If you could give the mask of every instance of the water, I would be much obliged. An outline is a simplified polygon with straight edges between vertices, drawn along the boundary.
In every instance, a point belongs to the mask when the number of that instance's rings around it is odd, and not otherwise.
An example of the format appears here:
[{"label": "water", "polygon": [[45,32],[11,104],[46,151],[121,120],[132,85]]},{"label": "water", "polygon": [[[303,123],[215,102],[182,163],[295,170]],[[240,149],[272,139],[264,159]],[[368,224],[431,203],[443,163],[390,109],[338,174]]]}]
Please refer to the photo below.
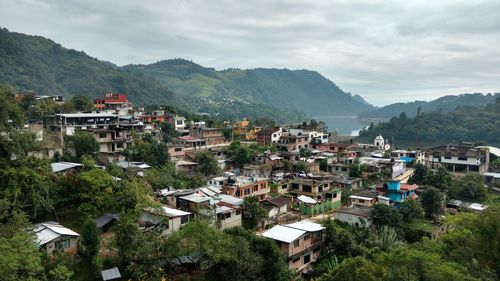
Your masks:
[{"label": "water", "polygon": [[355,116],[315,116],[314,119],[325,122],[328,127],[328,131],[332,131],[337,130],[340,135],[349,136],[357,136],[362,128],[369,126],[369,125],[372,120],[366,119],[360,119]]}]

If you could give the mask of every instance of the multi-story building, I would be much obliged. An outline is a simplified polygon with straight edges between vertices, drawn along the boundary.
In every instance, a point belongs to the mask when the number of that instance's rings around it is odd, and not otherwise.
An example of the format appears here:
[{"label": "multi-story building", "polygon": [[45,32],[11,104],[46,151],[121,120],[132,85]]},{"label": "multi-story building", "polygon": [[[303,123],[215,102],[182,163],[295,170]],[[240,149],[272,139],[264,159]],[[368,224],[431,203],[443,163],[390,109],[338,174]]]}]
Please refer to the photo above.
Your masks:
[{"label": "multi-story building", "polygon": [[309,137],[306,135],[297,136],[289,135],[282,135],[278,141],[277,140],[277,145],[280,150],[285,151],[294,151],[309,147]]},{"label": "multi-story building", "polygon": [[256,133],[256,139],[259,144],[264,145],[274,144],[277,143],[283,134],[283,131],[281,127],[273,127],[269,128],[265,128],[261,130]]},{"label": "multi-story building", "polygon": [[328,192],[332,186],[332,182],[327,180],[320,180],[299,178],[295,178],[287,183],[288,191],[296,194],[308,196],[315,199],[324,199],[326,192]]},{"label": "multi-story building", "polygon": [[312,262],[316,261],[319,256],[322,245],[324,240],[323,235],[324,227],[320,224],[304,220],[295,223],[284,225],[277,225],[263,233],[264,237],[274,240],[287,259],[289,268],[296,271],[296,273],[300,273],[310,266]]},{"label": "multi-story building", "polygon": [[128,99],[126,94],[106,93],[104,98],[98,98],[94,99],[94,108],[99,111],[104,111],[121,115],[127,115],[132,114],[132,103]]},{"label": "multi-story building", "polygon": [[238,198],[243,198],[249,196],[256,196],[260,201],[265,199],[269,197],[270,189],[269,185],[268,180],[264,178],[260,178],[246,177],[239,176],[237,177],[230,177],[222,188],[222,193],[225,194],[234,196]]},{"label": "multi-story building", "polygon": [[405,161],[408,164],[413,162],[413,163],[417,164],[419,163],[424,164],[425,162],[425,154],[423,151],[415,150],[411,151],[407,150],[392,150],[390,154],[391,158],[392,158]]},{"label": "multi-story building", "polygon": [[131,135],[133,130],[138,132],[142,131],[143,127],[142,123],[136,122],[132,120],[121,120],[118,115],[106,113],[71,113],[69,114],[56,114],[54,117],[45,119],[45,126],[52,130],[62,132],[66,136],[71,136],[80,131],[87,132],[93,134],[99,144],[99,151],[101,160],[111,162],[124,160],[123,151],[132,141]]},{"label": "multi-story building", "polygon": [[190,136],[205,141],[206,145],[216,145],[223,144],[227,143],[223,133],[223,129],[217,128],[209,128],[196,126],[190,129]]},{"label": "multi-story building", "polygon": [[443,167],[452,172],[476,172],[483,173],[488,171],[490,154],[488,147],[475,148],[467,145],[449,145],[447,146],[439,146],[432,148],[427,151],[428,156],[427,159],[427,165],[431,168],[435,169],[436,168]]}]

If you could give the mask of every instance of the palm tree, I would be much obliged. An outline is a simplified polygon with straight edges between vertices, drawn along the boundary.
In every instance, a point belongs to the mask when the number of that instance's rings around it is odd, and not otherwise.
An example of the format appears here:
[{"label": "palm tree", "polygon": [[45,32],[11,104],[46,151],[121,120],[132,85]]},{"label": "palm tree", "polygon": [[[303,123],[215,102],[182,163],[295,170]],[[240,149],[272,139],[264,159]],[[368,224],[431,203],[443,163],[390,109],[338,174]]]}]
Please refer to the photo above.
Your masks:
[{"label": "palm tree", "polygon": [[386,225],[383,226],[378,228],[377,231],[373,232],[370,238],[370,239],[372,243],[383,251],[386,251],[391,248],[401,243],[395,230],[392,228]]}]

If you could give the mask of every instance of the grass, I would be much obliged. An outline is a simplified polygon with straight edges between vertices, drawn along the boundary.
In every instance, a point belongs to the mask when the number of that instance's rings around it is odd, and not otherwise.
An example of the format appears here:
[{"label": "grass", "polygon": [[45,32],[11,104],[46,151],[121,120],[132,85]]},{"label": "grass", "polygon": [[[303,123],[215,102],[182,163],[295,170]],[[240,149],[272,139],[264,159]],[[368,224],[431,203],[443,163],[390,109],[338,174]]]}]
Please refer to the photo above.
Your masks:
[{"label": "grass", "polygon": [[416,219],[409,225],[413,228],[419,230],[421,230],[428,233],[432,233],[434,229],[434,225],[431,221],[423,219]]}]

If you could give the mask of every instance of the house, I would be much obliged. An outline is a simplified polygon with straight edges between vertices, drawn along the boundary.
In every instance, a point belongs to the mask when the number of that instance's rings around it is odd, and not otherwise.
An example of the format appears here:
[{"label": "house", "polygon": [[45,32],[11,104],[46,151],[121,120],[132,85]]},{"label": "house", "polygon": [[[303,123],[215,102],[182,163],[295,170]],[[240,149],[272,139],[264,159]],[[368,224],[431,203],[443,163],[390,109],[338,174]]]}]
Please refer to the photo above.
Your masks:
[{"label": "house", "polygon": [[220,229],[224,229],[233,227],[237,227],[242,225],[242,212],[241,207],[233,206],[229,204],[225,203],[218,203],[215,210],[216,212],[216,227]]},{"label": "house", "polygon": [[358,189],[362,188],[363,184],[363,182],[362,178],[349,177],[347,178],[337,178],[333,179],[333,182],[343,189]]},{"label": "house", "polygon": [[424,164],[425,162],[425,154],[423,151],[415,150],[392,150],[390,154],[391,158],[392,158],[405,161],[408,164],[412,163],[419,164]]},{"label": "house", "polygon": [[184,117],[175,115],[174,118],[174,124],[175,128],[177,131],[181,131],[181,130],[185,129],[186,125],[186,118]]},{"label": "house", "polygon": [[77,253],[77,245],[79,234],[70,229],[65,227],[58,223],[49,221],[49,222],[42,223],[35,225],[34,230],[36,237],[36,244],[45,252],[49,255],[52,255],[54,251],[60,251],[68,254],[73,255]]},{"label": "house", "polygon": [[104,98],[98,98],[94,99],[94,108],[99,111],[106,111],[114,113],[120,115],[127,115],[132,114],[132,103],[128,101],[127,94],[106,93]]},{"label": "house", "polygon": [[103,281],[114,280],[119,280],[121,277],[120,271],[119,271],[118,267],[113,267],[113,268],[101,271],[101,274]]},{"label": "house", "polygon": [[481,212],[485,211],[488,207],[489,206],[477,203],[467,202],[455,199],[451,199],[447,204],[447,207],[459,210],[462,210],[474,212]]},{"label": "house", "polygon": [[317,199],[321,199],[325,197],[324,195],[326,191],[328,191],[332,186],[331,181],[325,180],[307,179],[299,178],[295,178],[288,183],[288,188],[289,192],[294,193],[300,195],[305,195]]},{"label": "house", "polygon": [[266,215],[267,219],[271,219],[275,217],[280,214],[285,213],[288,211],[288,205],[290,201],[287,197],[281,195],[279,196],[261,201],[260,204],[267,210]]},{"label": "house", "polygon": [[362,164],[366,164],[368,168],[368,173],[385,173],[393,179],[400,175],[406,171],[406,162],[402,160],[381,158],[369,157],[360,157],[358,161]]},{"label": "house", "polygon": [[320,224],[304,220],[295,223],[283,225],[277,225],[262,234],[266,238],[274,240],[279,248],[286,257],[290,269],[295,270],[298,274],[309,267],[312,262],[316,261],[320,254],[321,247],[323,242],[323,235],[324,227]]},{"label": "house", "polygon": [[419,197],[417,196],[419,195],[415,194],[415,190],[419,187],[415,184],[411,185],[407,184],[402,184],[398,181],[390,181],[385,184],[384,188],[387,187],[387,195],[390,199],[391,202],[395,203],[395,206],[397,206],[408,199],[415,199]]},{"label": "house", "polygon": [[283,131],[281,127],[269,127],[271,128],[266,128],[262,129],[256,133],[256,139],[258,144],[265,145],[273,144],[277,143],[283,134]]},{"label": "house", "polygon": [[258,199],[260,201],[268,198],[270,191],[268,180],[265,178],[259,178],[239,176],[237,177],[230,177],[227,182],[222,188],[222,193],[225,194],[234,196],[242,199],[248,196],[256,196]]},{"label": "house", "polygon": [[119,214],[105,214],[95,219],[96,227],[102,232],[107,232],[119,219]]},{"label": "house", "polygon": [[180,136],[178,137],[173,139],[173,143],[180,147],[196,149],[206,145],[206,141],[202,139],[191,136]]},{"label": "house", "polygon": [[288,129],[289,134],[295,136],[307,136],[308,143],[309,142],[313,144],[324,144],[328,143],[328,139],[329,135],[330,134],[319,131],[305,128],[292,128]]},{"label": "house", "polygon": [[206,145],[215,145],[226,144],[227,142],[225,138],[223,133],[223,129],[219,128],[210,128],[195,126],[190,129],[190,136],[205,141]]},{"label": "house", "polygon": [[357,225],[361,226],[364,222],[364,226],[369,227],[372,225],[371,210],[368,208],[358,208],[342,207],[334,210],[333,213],[334,219],[343,222],[347,223],[351,225]]},{"label": "house", "polygon": [[183,224],[188,223],[193,213],[184,211],[163,206],[159,208],[144,208],[142,211],[141,216],[139,220],[140,225],[146,227],[159,227],[163,230],[162,235],[169,235],[176,231],[180,229]]},{"label": "house", "polygon": [[297,136],[291,135],[282,135],[277,142],[278,149],[281,151],[297,151],[304,148],[308,148],[309,146],[309,137],[306,135],[301,135]]},{"label": "house", "polygon": [[428,156],[427,159],[427,164],[430,168],[435,169],[442,167],[451,172],[458,173],[478,172],[482,174],[488,171],[490,156],[489,146],[475,148],[467,145],[449,145],[447,146],[439,146],[431,148],[427,151]]},{"label": "house", "polygon": [[369,196],[371,197],[365,196],[355,195],[351,195],[350,197],[349,195],[351,206],[363,207],[370,208],[377,203],[377,199],[376,195],[374,196]]}]

